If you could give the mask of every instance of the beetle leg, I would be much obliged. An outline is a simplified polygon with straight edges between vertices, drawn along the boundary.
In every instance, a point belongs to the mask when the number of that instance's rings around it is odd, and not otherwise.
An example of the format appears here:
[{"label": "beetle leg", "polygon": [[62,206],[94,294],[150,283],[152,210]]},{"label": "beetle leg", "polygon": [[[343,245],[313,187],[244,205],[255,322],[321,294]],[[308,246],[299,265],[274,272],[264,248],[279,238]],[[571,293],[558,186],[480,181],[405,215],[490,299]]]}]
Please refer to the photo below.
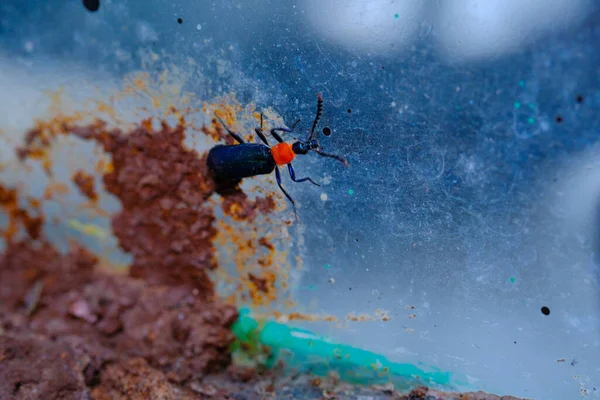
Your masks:
[{"label": "beetle leg", "polygon": [[255,128],[255,131],[257,135],[258,135],[262,142],[268,146],[270,146],[267,139],[262,130],[262,128]]},{"label": "beetle leg", "polygon": [[278,135],[277,131],[286,132],[290,133],[293,132],[298,123],[302,120],[298,119],[292,126],[291,128],[272,128],[270,132],[273,137],[279,142],[283,142],[283,140],[279,134]]},{"label": "beetle leg", "polygon": [[287,198],[289,199],[292,204],[294,211],[296,221],[298,220],[297,215],[296,207],[294,201],[288,193],[286,192],[281,183],[281,175],[278,167],[276,165],[275,169],[276,175],[276,180],[279,187]]},{"label": "beetle leg", "polygon": [[286,129],[284,128],[273,128],[275,129],[271,129],[270,133],[279,143],[283,143],[284,142],[280,135],[275,131],[280,130]]},{"label": "beetle leg", "polygon": [[255,131],[258,136],[262,142],[266,145],[270,147],[270,145],[263,131],[263,115],[261,112],[260,117],[260,128],[255,128]]},{"label": "beetle leg", "polygon": [[308,181],[312,183],[317,186],[321,186],[321,185],[315,182],[309,177],[308,177],[297,179],[295,175],[295,172],[291,163],[288,163],[288,169],[291,179],[295,182],[301,182]]},{"label": "beetle leg", "polygon": [[217,118],[226,130],[239,144],[243,144],[245,143],[242,137],[227,127],[227,126],[221,118],[215,113],[216,118]]}]

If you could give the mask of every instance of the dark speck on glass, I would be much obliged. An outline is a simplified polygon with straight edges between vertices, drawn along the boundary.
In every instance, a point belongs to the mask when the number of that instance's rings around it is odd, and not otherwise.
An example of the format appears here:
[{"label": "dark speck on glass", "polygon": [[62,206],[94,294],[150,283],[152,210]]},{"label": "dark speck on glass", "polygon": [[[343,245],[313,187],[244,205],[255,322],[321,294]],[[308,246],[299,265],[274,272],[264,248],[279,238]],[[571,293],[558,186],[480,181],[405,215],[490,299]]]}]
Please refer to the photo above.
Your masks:
[{"label": "dark speck on glass", "polygon": [[550,309],[548,307],[544,306],[541,308],[541,312],[545,315],[546,315],[546,316],[550,314]]},{"label": "dark speck on glass", "polygon": [[330,136],[332,132],[330,128],[328,127],[324,127],[322,131],[322,133],[326,136]]},{"label": "dark speck on glass", "polygon": [[178,24],[182,24],[183,22],[182,18],[178,18],[177,20]]},{"label": "dark speck on glass", "polygon": [[98,0],[83,0],[83,4],[86,9],[91,12],[94,12],[98,10],[100,5],[100,1]]}]

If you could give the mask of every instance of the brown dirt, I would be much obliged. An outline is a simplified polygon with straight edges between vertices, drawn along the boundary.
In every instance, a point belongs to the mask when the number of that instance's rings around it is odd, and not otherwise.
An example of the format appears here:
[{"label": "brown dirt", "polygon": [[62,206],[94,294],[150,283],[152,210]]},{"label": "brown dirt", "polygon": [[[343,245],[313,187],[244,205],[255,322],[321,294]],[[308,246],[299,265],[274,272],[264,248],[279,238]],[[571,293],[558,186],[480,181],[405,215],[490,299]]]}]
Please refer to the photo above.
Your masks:
[{"label": "brown dirt", "polygon": [[96,201],[98,197],[95,188],[94,178],[92,175],[88,174],[83,171],[79,170],[73,176],[73,181],[79,189],[81,193],[92,201]]},{"label": "brown dirt", "polygon": [[[40,236],[43,220],[41,216],[33,217],[24,209],[18,205],[18,195],[16,190],[7,188],[0,186],[0,208],[3,209],[8,217],[8,224],[4,231],[4,238],[7,244],[13,243],[13,242],[20,227],[25,229],[27,233],[32,239],[36,239]],[[31,202],[35,209],[37,205],[36,202]]]},{"label": "brown dirt", "polygon": [[[41,160],[56,134],[72,134],[84,139],[98,141],[112,157],[112,164],[103,178],[105,189],[121,200],[123,208],[112,220],[112,227],[122,249],[134,255],[129,277],[105,275],[97,271],[98,259],[82,247],[73,244],[67,254],[61,255],[41,236],[42,217],[32,217],[18,205],[18,193],[15,189],[0,188],[0,203],[10,217],[10,224],[4,234],[8,248],[0,257],[0,305],[3,348],[10,353],[19,348],[31,348],[18,357],[0,359],[0,373],[11,377],[0,383],[2,393],[11,393],[18,398],[28,398],[38,386],[28,386],[32,376],[19,373],[30,364],[29,358],[55,345],[57,350],[32,365],[33,374],[56,370],[59,364],[67,362],[71,375],[55,379],[65,382],[63,386],[39,386],[49,398],[59,398],[69,389],[77,399],[91,387],[92,398],[118,398],[125,394],[130,398],[180,398],[185,384],[206,374],[222,371],[230,364],[229,346],[234,338],[229,328],[237,317],[236,309],[217,300],[207,270],[217,268],[212,241],[215,233],[213,212],[206,199],[214,192],[214,184],[208,173],[204,157],[183,147],[184,129],[182,125],[172,128],[163,123],[160,131],[152,131],[150,122],[146,121],[133,131],[125,134],[118,130],[107,131],[103,123],[82,127],[53,123],[54,131],[40,126],[27,134],[25,146],[18,151],[21,158],[34,157]],[[92,177],[80,171],[72,178],[82,193],[92,199],[97,198]],[[255,212],[263,206],[250,203],[244,195],[235,199],[240,208]],[[29,235],[16,241],[21,232]]]},{"label": "brown dirt", "polygon": [[0,335],[0,399],[37,399],[41,398],[54,399],[82,399],[87,394],[87,390],[81,368],[79,367],[77,358],[70,346],[63,343],[58,343],[39,336],[22,335],[16,336]]},{"label": "brown dirt", "polygon": [[184,400],[197,398],[189,389],[183,388],[170,382],[164,374],[148,365],[145,359],[136,357],[128,359],[121,363],[109,365],[103,370],[99,378],[103,385],[95,387],[92,391],[92,398],[99,400],[107,400],[127,398],[157,400],[173,400],[180,399]]},{"label": "brown dirt", "polygon": [[213,297],[213,288],[206,271],[217,267],[212,240],[217,230],[213,227],[214,217],[211,207],[205,203],[214,191],[214,184],[208,173],[205,160],[194,151],[183,147],[184,127],[180,125],[172,129],[163,122],[161,131],[150,131],[146,123],[126,135],[117,130],[106,132],[102,123],[98,125],[72,129],[73,135],[98,141],[112,157],[112,171],[104,175],[105,190],[121,199],[123,210],[112,219],[112,227],[122,249],[132,254],[135,258],[131,268],[131,276],[143,279],[150,283],[176,284],[197,288],[201,297],[208,299]]},{"label": "brown dirt", "polygon": [[[60,254],[45,238],[42,231],[43,216],[32,216],[19,205],[19,193],[14,189],[0,187],[0,204],[10,221],[4,232],[6,251],[0,255],[0,399],[180,399],[353,398],[359,394],[372,394],[373,398],[450,399],[424,389],[404,396],[378,389],[332,387],[325,390],[314,386],[311,382],[278,380],[277,375],[259,375],[254,371],[232,367],[229,346],[234,338],[230,328],[238,315],[236,309],[217,298],[207,272],[217,267],[213,242],[216,233],[214,213],[207,200],[217,190],[205,164],[205,157],[183,147],[184,123],[173,128],[163,123],[160,130],[153,131],[148,120],[127,135],[118,130],[109,131],[102,122],[83,127],[57,121],[37,127],[27,134],[25,144],[18,152],[20,157],[44,160],[44,169],[49,175],[51,170],[46,151],[57,134],[70,134],[100,143],[113,159],[103,177],[104,188],[119,199],[124,207],[112,220],[112,229],[122,249],[133,255],[129,276],[109,275],[100,271],[98,258],[81,246],[72,244],[67,254]],[[275,206],[271,196],[251,201],[236,187],[221,192],[223,211],[237,219],[253,220],[258,213],[270,213]],[[78,171],[73,178],[80,191],[92,200],[98,198],[92,177]],[[276,277],[261,278],[252,275],[250,279],[258,291],[268,293]],[[276,249],[264,238],[258,243],[272,253]],[[205,132],[218,137],[223,134],[218,128],[204,128]],[[459,399],[501,399],[497,397],[478,397],[474,394]],[[40,205],[33,199],[30,204],[34,210]]]}]

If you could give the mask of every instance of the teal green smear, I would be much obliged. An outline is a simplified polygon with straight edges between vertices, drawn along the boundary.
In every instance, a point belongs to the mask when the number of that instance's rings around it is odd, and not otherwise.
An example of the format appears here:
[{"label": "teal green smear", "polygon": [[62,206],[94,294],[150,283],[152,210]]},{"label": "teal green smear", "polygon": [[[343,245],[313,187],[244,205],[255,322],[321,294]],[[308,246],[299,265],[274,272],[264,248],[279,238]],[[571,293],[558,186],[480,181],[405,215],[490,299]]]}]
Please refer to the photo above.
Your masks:
[{"label": "teal green smear", "polygon": [[530,124],[534,124],[535,122],[535,118],[531,117],[528,118],[528,123]]},{"label": "teal green smear", "polygon": [[520,80],[518,84],[519,84],[520,87],[524,87],[525,86],[525,82],[524,80]]},{"label": "teal green smear", "polygon": [[519,109],[521,107],[521,103],[519,102],[515,102],[514,104],[514,108]]},{"label": "teal green smear", "polygon": [[331,265],[330,267],[330,264],[326,264],[325,267],[325,269],[330,269]]},{"label": "teal green smear", "polygon": [[397,12],[394,16],[396,19],[399,18],[399,14]]},{"label": "teal green smear", "polygon": [[516,279],[513,275],[511,278],[510,276],[510,282],[513,283],[517,280]]},{"label": "teal green smear", "polygon": [[354,190],[353,189],[349,189],[348,192],[351,196],[352,195],[354,194]]},{"label": "teal green smear", "polygon": [[251,317],[248,309],[242,309],[238,319],[232,329],[238,340],[234,343],[234,359],[243,363],[251,359],[259,360],[264,367],[271,369],[282,360],[286,370],[291,373],[302,372],[320,376],[327,376],[334,371],[339,375],[341,381],[352,384],[367,385],[393,383],[397,390],[408,390],[420,385],[454,390],[468,386],[465,378],[460,378],[455,374],[422,364],[395,363],[380,355],[354,347],[337,343],[325,337],[319,336],[309,331],[270,321],[258,321]]}]

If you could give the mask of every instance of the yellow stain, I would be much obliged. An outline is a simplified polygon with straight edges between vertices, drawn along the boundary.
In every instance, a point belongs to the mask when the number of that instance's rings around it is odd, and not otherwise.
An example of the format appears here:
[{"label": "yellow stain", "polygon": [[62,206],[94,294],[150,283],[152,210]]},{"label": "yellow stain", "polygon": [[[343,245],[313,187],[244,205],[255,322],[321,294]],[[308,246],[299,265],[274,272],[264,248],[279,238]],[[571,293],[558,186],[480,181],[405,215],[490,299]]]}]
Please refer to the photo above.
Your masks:
[{"label": "yellow stain", "polygon": [[84,224],[75,219],[71,219],[67,221],[67,225],[71,228],[83,234],[96,237],[100,239],[105,239],[110,235],[107,231],[93,224]]}]

